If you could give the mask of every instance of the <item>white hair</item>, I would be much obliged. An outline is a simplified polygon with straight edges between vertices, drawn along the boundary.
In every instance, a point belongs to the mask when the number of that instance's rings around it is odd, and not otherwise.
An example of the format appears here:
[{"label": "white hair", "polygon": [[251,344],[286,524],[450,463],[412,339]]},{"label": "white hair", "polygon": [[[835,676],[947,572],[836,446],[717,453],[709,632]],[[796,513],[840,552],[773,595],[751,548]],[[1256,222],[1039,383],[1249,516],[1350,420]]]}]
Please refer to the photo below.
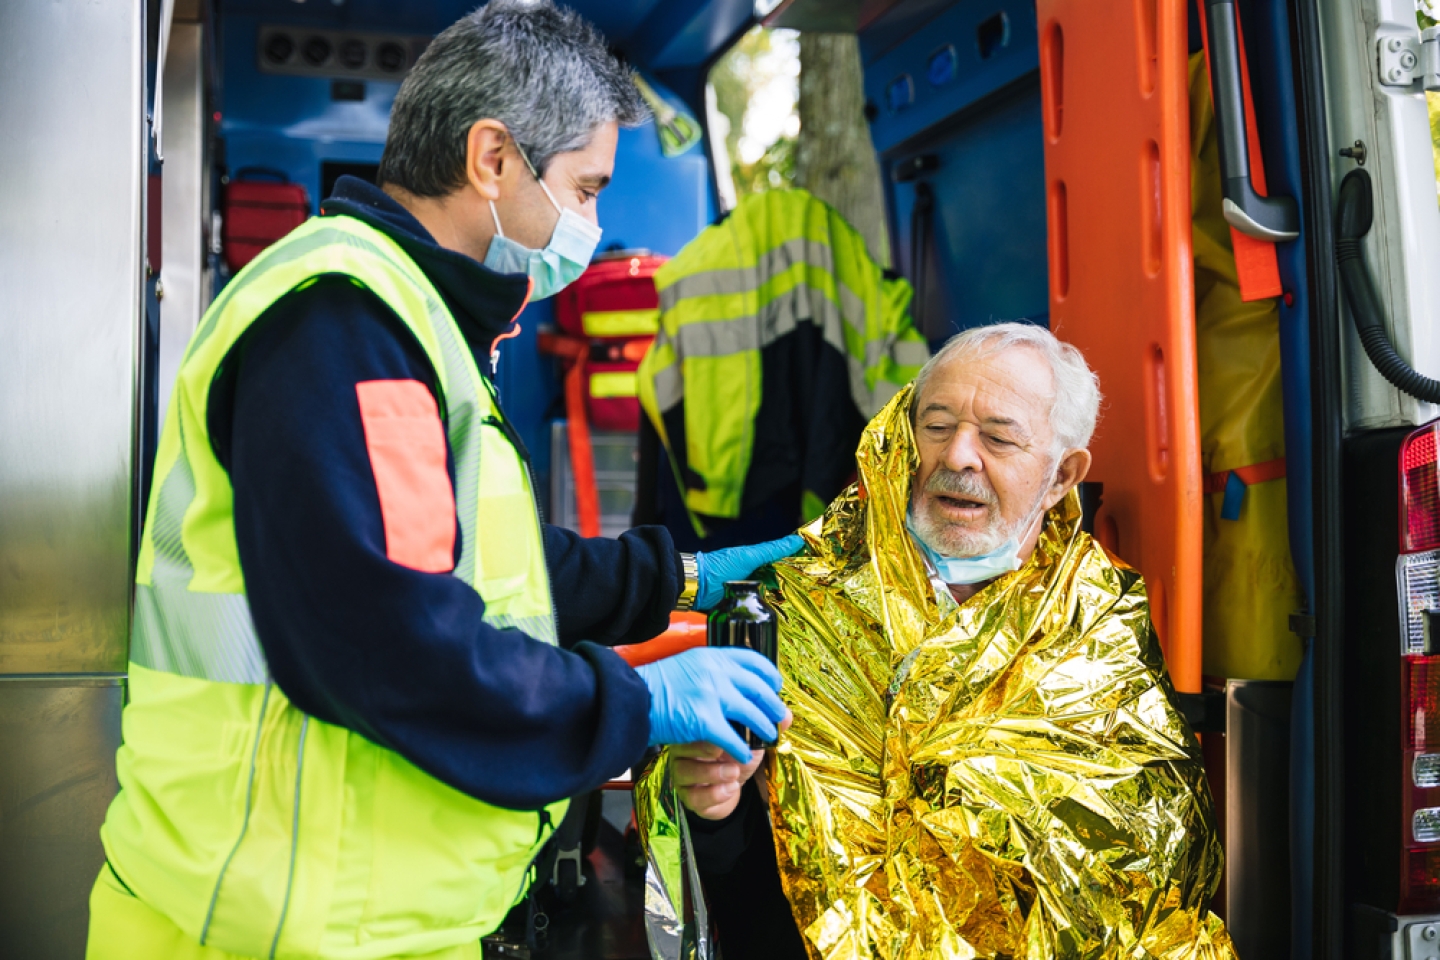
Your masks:
[{"label": "white hair", "polygon": [[1083,449],[1088,446],[1098,421],[1101,398],[1098,379],[1077,348],[1058,339],[1044,327],[1022,322],[1006,322],[967,329],[951,338],[924,366],[915,379],[912,403],[912,420],[928,380],[936,369],[952,361],[984,359],[1014,347],[1025,347],[1037,351],[1047,362],[1051,370],[1054,387],[1050,413],[1050,423],[1058,450]]}]

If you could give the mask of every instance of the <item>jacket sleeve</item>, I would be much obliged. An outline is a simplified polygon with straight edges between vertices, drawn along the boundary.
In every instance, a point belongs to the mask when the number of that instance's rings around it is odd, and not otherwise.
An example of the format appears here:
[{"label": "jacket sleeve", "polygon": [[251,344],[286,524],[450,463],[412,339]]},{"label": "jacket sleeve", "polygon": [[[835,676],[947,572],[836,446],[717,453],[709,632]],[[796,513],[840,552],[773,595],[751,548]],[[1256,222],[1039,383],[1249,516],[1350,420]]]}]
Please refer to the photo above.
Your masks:
[{"label": "jacket sleeve", "polygon": [[649,696],[644,683],[615,653],[581,642],[571,652],[483,622],[484,603],[475,589],[451,574],[415,570],[387,558],[385,525],[357,397],[357,384],[379,380],[417,380],[429,387],[435,377],[423,353],[396,316],[369,292],[339,278],[323,280],[279,302],[259,320],[212,388],[209,419],[216,450],[234,485],[237,546],[258,637],[276,683],[296,707],[321,720],[346,727],[402,755],[438,779],[477,799],[510,809],[531,809],[584,792],[632,765],[647,746]]},{"label": "jacket sleeve", "polygon": [[740,802],[729,817],[716,821],[703,819],[686,810],[698,870],[710,914],[716,926],[718,943],[725,956],[766,957],[775,960],[806,960],[808,954],[781,883],[765,799],[761,795],[754,778],[743,785]]},{"label": "jacket sleeve", "polygon": [[637,527],[615,539],[602,537],[586,538],[563,527],[544,527],[546,558],[554,593],[561,643],[568,646],[584,639],[608,646],[646,641],[664,632],[684,582],[680,559],[666,528],[658,526]]}]

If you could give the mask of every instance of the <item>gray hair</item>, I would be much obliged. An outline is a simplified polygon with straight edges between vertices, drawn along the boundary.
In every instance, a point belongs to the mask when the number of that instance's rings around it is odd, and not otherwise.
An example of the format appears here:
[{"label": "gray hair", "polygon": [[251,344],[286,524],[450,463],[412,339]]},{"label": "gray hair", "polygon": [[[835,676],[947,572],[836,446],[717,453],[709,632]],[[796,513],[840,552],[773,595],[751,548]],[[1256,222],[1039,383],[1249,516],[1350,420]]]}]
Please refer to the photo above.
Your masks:
[{"label": "gray hair", "polygon": [[650,114],[634,83],[630,70],[609,52],[601,34],[577,13],[544,0],[491,0],[488,4],[457,21],[432,41],[403,82],[395,100],[378,175],[380,184],[393,184],[421,197],[446,196],[465,184],[468,131],[481,118],[503,122],[540,175],[555,155],[585,148],[598,126],[613,121],[627,127],[642,124]]},{"label": "gray hair", "polygon": [[1037,351],[1049,363],[1054,385],[1049,421],[1059,450],[1087,448],[1097,424],[1101,402],[1098,378],[1077,348],[1058,339],[1044,327],[1022,322],[1007,322],[968,329],[953,337],[925,364],[915,379],[912,403],[912,419],[918,408],[919,399],[935,370],[951,361],[983,359],[1014,347],[1025,347]]}]

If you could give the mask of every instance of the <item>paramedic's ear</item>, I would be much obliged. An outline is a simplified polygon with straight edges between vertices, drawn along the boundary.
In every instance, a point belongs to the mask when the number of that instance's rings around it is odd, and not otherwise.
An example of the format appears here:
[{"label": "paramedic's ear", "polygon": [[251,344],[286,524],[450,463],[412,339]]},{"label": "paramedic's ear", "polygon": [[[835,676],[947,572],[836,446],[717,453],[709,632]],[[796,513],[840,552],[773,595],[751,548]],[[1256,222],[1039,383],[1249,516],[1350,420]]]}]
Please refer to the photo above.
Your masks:
[{"label": "paramedic's ear", "polygon": [[505,148],[510,142],[510,136],[504,124],[492,119],[480,119],[472,125],[467,135],[466,174],[469,184],[479,195],[481,199],[492,201],[500,198],[502,181],[513,172],[514,164],[506,160]]},{"label": "paramedic's ear", "polygon": [[1054,478],[1044,497],[1044,509],[1048,510],[1061,500],[1070,490],[1083,481],[1090,468],[1092,459],[1088,449],[1067,450],[1059,461]]}]

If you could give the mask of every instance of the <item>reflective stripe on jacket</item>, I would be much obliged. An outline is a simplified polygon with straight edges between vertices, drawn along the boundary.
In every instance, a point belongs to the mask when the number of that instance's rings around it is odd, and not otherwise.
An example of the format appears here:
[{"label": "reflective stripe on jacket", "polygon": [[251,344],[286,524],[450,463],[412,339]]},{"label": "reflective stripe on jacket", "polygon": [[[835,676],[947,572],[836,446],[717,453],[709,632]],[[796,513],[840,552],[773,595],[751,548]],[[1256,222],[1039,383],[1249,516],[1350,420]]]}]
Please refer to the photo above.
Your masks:
[{"label": "reflective stripe on jacket", "polygon": [[[849,368],[849,395],[864,422],[872,417],[903,386],[913,378],[930,355],[925,339],[913,326],[907,310],[913,293],[907,280],[885,278],[882,268],[869,256],[863,237],[832,208],[802,189],[765,192],[744,198],[722,223],[707,228],[655,274],[661,312],[659,333],[640,367],[639,399],[677,466],[684,464],[680,487],[692,516],[738,517],[752,450],[754,427],[763,389],[775,389],[761,383],[761,351],[807,322],[820,329],[824,342],[844,356]],[[662,417],[684,402],[684,450],[675,450]]]},{"label": "reflective stripe on jacket", "polygon": [[506,437],[496,404],[453,318],[426,277],[394,241],[357,219],[330,217],[310,221],[247,266],[209,308],[186,351],[159,444],[154,481],[138,564],[129,692],[117,765],[121,788],[101,831],[108,858],[131,891],[197,941],[247,957],[296,956],[361,960],[437,951],[491,932],[526,889],[530,861],[567,805],[562,801],[539,813],[503,810],[466,796],[353,731],[307,717],[273,684],[250,616],[235,538],[232,489],[208,439],[207,410],[211,383],[241,336],[280,297],[322,275],[345,274],[374,293],[406,324],[435,370],[442,419],[453,462],[461,551],[453,573],[481,593],[487,622],[555,644],[556,630],[539,523],[525,463]]}]

